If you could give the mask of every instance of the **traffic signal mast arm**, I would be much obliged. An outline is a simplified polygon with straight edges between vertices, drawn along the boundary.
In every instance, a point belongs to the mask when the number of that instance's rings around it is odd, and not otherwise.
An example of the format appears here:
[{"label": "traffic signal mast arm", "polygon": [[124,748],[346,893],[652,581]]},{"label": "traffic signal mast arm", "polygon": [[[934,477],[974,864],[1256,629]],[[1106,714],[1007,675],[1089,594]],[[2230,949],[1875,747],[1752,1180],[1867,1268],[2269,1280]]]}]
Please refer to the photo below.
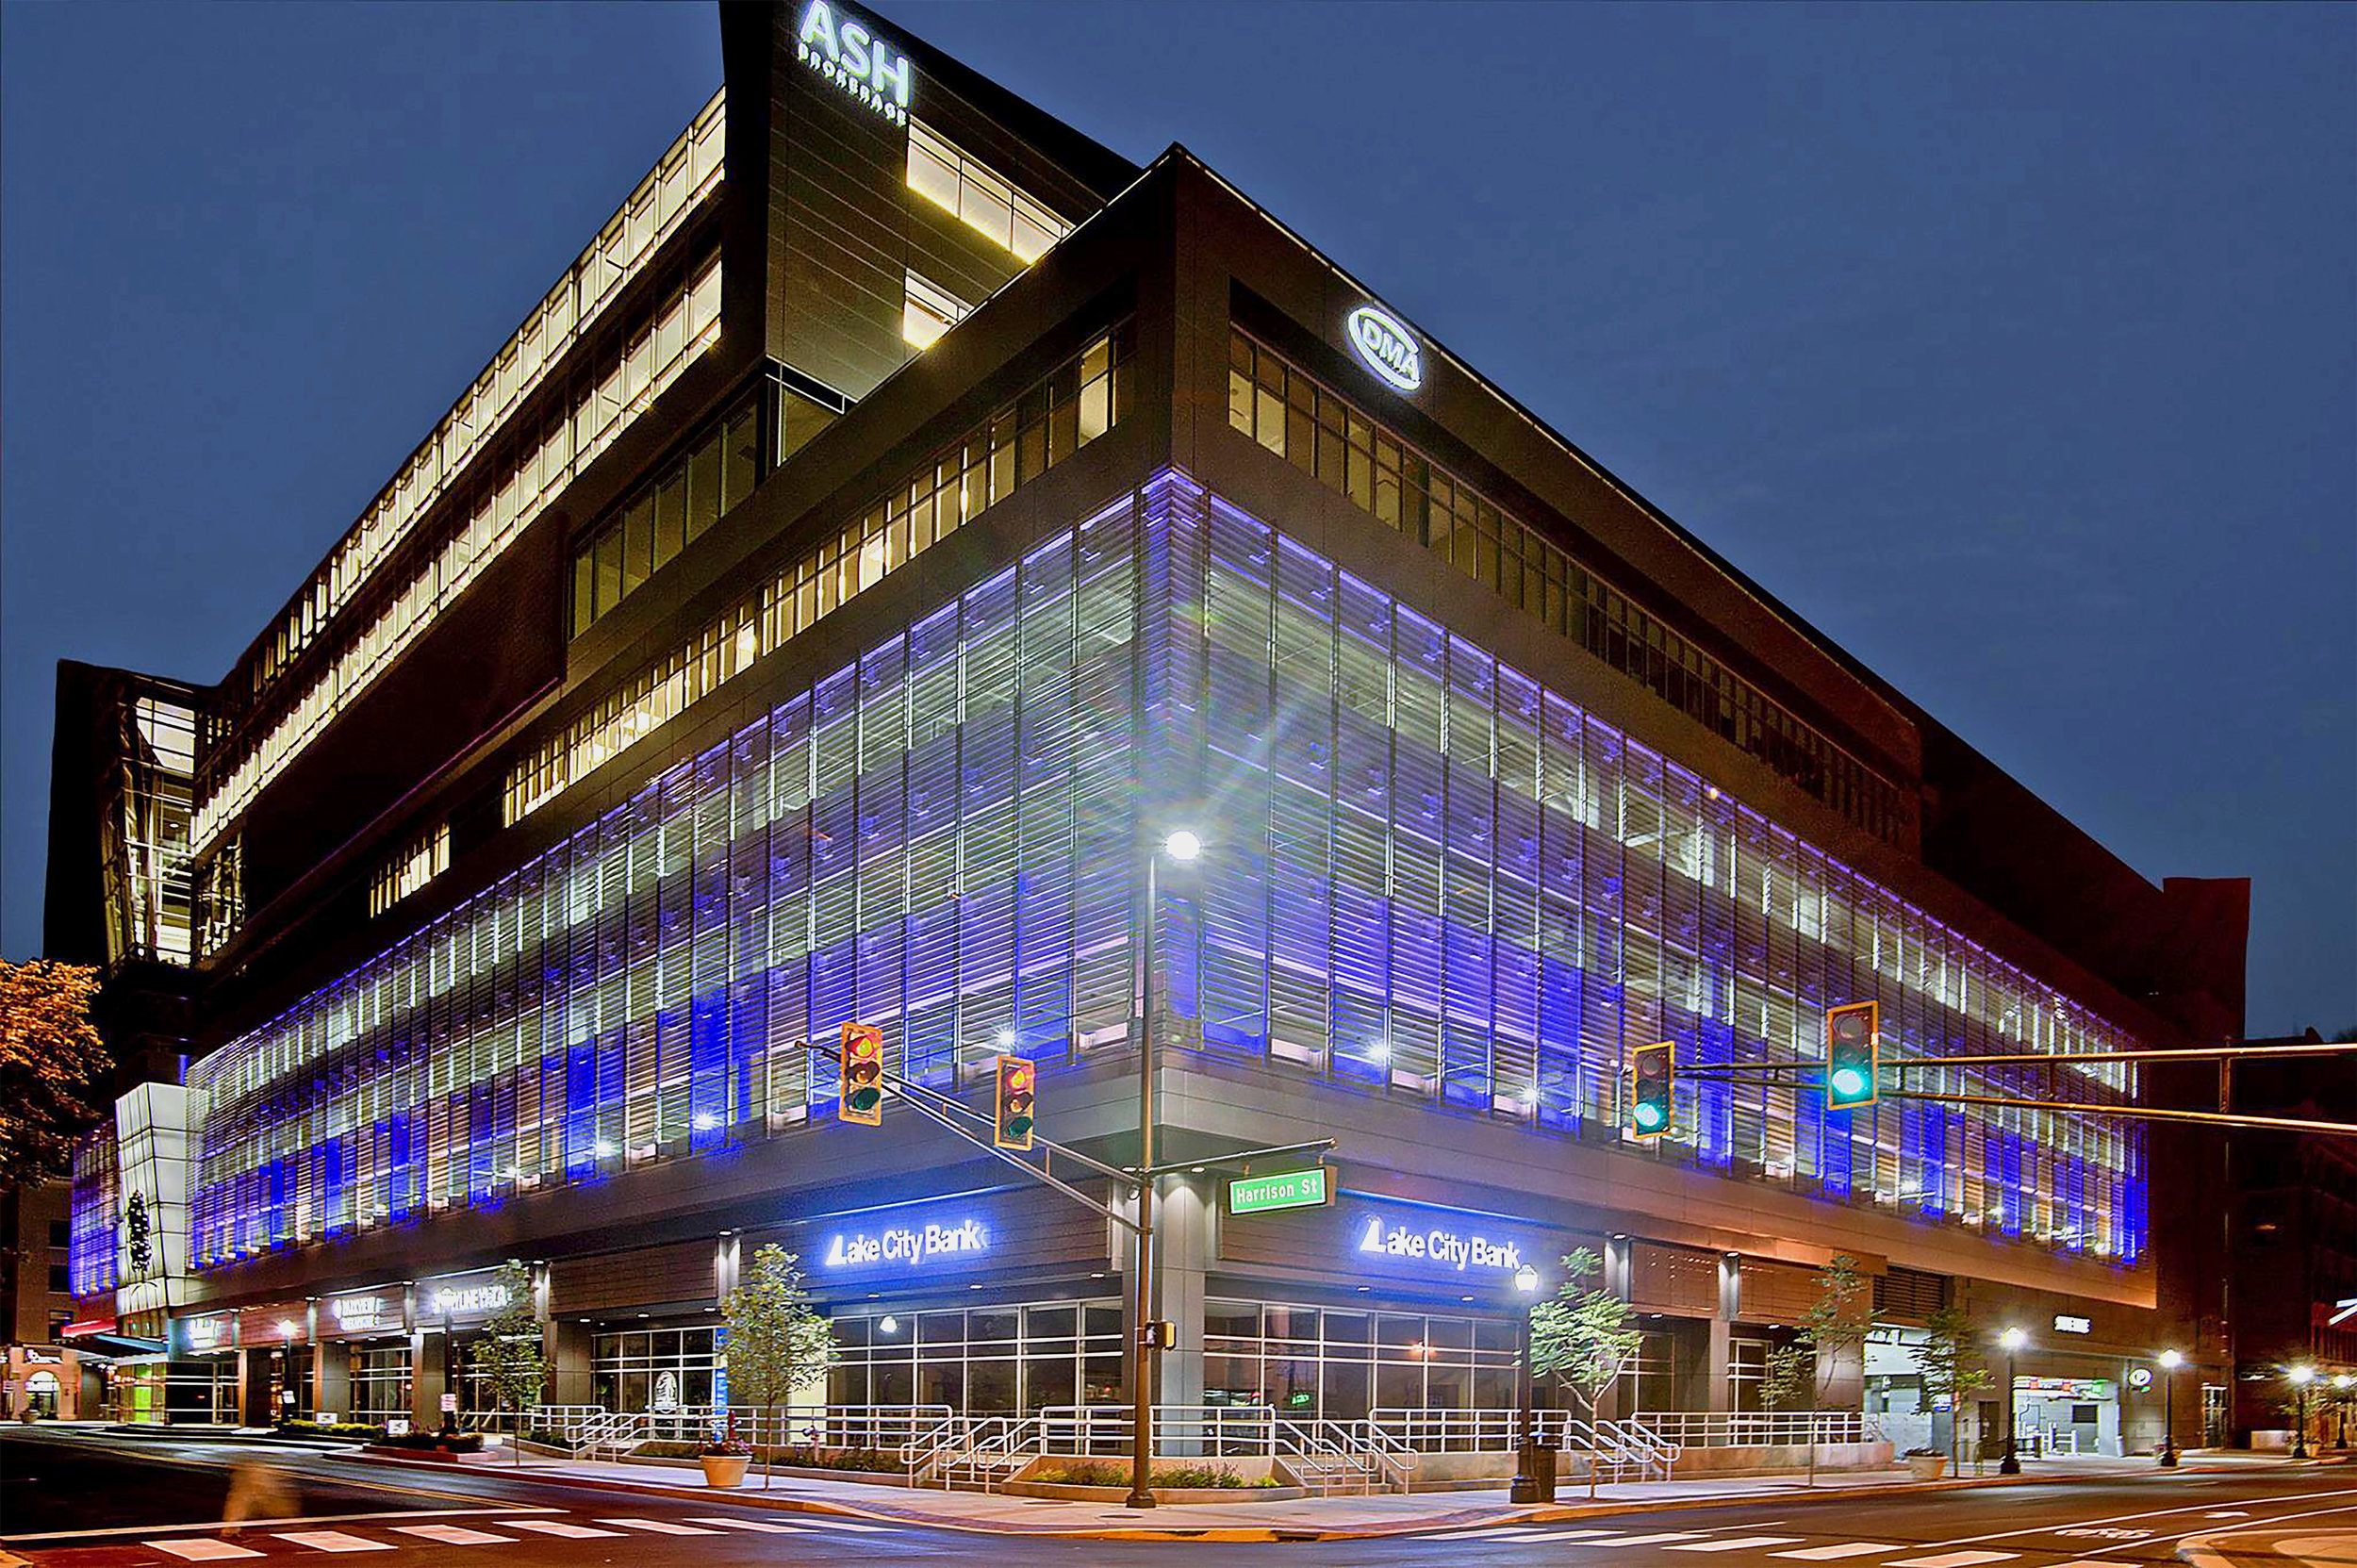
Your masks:
[{"label": "traffic signal mast arm", "polygon": [[[885,1068],[879,1073],[882,1085],[899,1097],[909,1107],[966,1142],[1099,1214],[1135,1231],[1137,1228],[1132,1217],[1083,1193],[1044,1169],[1046,1159],[1038,1166],[996,1145],[994,1117],[987,1116],[939,1092],[910,1081]],[[1134,1188],[1136,1176],[1036,1134],[1033,1141],[1046,1154],[1061,1154],[1088,1168]],[[824,1048],[806,1046],[807,1049],[824,1054]],[[968,1123],[984,1130],[978,1133],[964,1124]]]}]

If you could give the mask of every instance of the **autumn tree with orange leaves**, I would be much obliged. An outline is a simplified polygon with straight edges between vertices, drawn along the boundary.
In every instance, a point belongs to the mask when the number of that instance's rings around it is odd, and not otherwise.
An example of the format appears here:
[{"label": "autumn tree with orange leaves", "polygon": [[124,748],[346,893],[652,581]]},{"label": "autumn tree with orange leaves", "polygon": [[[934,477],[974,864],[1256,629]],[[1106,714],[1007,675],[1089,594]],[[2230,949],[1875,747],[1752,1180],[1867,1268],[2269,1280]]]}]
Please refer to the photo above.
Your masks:
[{"label": "autumn tree with orange leaves", "polygon": [[0,1189],[67,1177],[74,1141],[104,1115],[104,1085],[111,1065],[109,1053],[88,1014],[101,981],[95,968],[41,961],[15,965],[0,960]]}]

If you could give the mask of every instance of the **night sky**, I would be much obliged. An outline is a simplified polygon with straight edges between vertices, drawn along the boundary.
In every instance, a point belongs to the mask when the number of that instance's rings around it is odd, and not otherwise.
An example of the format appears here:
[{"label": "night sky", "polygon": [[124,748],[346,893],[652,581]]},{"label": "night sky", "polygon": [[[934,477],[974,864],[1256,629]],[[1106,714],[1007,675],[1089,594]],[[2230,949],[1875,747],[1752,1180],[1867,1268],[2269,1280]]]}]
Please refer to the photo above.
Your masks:
[{"label": "night sky", "polygon": [[[967,5],[893,0],[883,15],[1141,162],[1178,140],[2145,873],[2252,876],[2251,1032],[2357,1024],[2357,8]],[[54,660],[61,656],[217,681],[720,81],[716,20],[709,6],[13,6],[0,7],[0,400],[4,398],[0,952],[39,951]]]}]

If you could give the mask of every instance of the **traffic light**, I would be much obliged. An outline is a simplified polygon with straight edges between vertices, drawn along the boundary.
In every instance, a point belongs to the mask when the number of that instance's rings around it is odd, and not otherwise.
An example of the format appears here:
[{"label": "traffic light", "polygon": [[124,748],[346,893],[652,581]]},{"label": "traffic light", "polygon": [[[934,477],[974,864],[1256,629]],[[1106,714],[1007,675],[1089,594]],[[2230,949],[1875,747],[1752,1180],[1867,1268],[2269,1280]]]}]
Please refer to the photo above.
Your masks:
[{"label": "traffic light", "polygon": [[1662,1042],[1638,1048],[1632,1052],[1627,1132],[1633,1137],[1643,1139],[1658,1137],[1670,1131],[1673,1114],[1674,1042]]},{"label": "traffic light", "polygon": [[848,1022],[842,1028],[839,1116],[843,1121],[869,1126],[882,1125],[882,1035],[875,1026]]},{"label": "traffic light", "polygon": [[1873,1103],[1878,1096],[1879,1009],[1877,1002],[1868,1001],[1833,1007],[1826,1012],[1826,1059],[1824,1086],[1827,1110],[1844,1110]]},{"label": "traffic light", "polygon": [[996,1059],[996,1091],[995,1143],[998,1147],[1024,1150],[1031,1148],[1035,1114],[1035,1066],[1030,1060],[1001,1055]]}]

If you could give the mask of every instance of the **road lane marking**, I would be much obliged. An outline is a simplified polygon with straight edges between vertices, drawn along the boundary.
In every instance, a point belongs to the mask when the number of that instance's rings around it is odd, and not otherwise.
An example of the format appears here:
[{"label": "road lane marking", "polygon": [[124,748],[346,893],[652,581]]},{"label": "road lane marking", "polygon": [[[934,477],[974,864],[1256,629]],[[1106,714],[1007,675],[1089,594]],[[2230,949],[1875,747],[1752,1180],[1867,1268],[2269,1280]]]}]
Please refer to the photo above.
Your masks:
[{"label": "road lane marking", "polygon": [[1588,1538],[1613,1535],[1621,1532],[1610,1530],[1590,1528],[1541,1534],[1541,1539],[1553,1542],[1575,1542]]},{"label": "road lane marking", "polygon": [[1752,1536],[1703,1542],[1671,1546],[1668,1550],[1676,1552],[1713,1553],[1787,1544],[1805,1538],[1779,1536]]},{"label": "road lane marking", "polygon": [[624,1517],[620,1518],[600,1518],[597,1523],[620,1527],[626,1529],[638,1529],[658,1533],[680,1535],[694,1535],[718,1533],[709,1528],[650,1518]]},{"label": "road lane marking", "polygon": [[715,1516],[691,1516],[691,1523],[706,1524],[737,1530],[783,1533],[801,1533],[799,1526],[748,1519]]},{"label": "road lane marking", "polygon": [[416,1536],[447,1544],[465,1545],[513,1543],[517,1538],[448,1525],[393,1526],[394,1532]]},{"label": "road lane marking", "polygon": [[2137,1563],[2106,1560],[2090,1560],[2081,1559],[2069,1562],[2053,1565],[2053,1568],[2141,1568]]},{"label": "road lane marking", "polygon": [[618,1536],[621,1532],[551,1520],[519,1520],[504,1521],[510,1527],[565,1539],[580,1539]]},{"label": "road lane marking", "polygon": [[203,1561],[226,1559],[257,1557],[263,1554],[251,1548],[210,1538],[197,1538],[178,1541],[156,1540],[140,1543],[147,1546],[190,1561]]},{"label": "road lane marking", "polygon": [[[2136,1520],[2165,1518],[2168,1516],[2203,1511],[2211,1506],[2206,1502],[2163,1509],[2138,1511],[2113,1516],[2073,1522],[2080,1526],[2116,1525]],[[2039,1526],[1988,1533],[1933,1543],[1939,1546],[1961,1546],[2019,1537],[2054,1534],[2056,1526]],[[2283,1504],[2347,1495],[2346,1488],[2267,1499],[2269,1504]]]},{"label": "road lane marking", "polygon": [[1833,1560],[1874,1553],[1893,1552],[1909,1548],[1903,1543],[1871,1542],[1851,1542],[1769,1554],[1776,1558],[1818,1561]]},{"label": "road lane marking", "polygon": [[1889,1564],[1887,1568],[1967,1568],[1970,1565],[2010,1560],[2020,1555],[2013,1552],[1967,1550],[1897,1560]]},{"label": "road lane marking", "polygon": [[214,1521],[196,1521],[0,1535],[0,1545],[90,1538],[134,1536],[155,1529],[190,1531],[231,1529],[266,1530],[282,1526],[429,1519],[440,1517],[497,1517],[503,1523],[513,1523],[512,1514],[543,1514],[563,1512],[558,1507],[519,1506],[457,1509],[424,1509]]},{"label": "road lane marking", "polygon": [[1667,1531],[1629,1535],[1614,1540],[1601,1540],[1577,1543],[1573,1544],[1609,1544],[1623,1546],[1700,1539],[1705,1532],[1693,1531]]},{"label": "road lane marking", "polygon": [[277,1538],[323,1552],[345,1553],[393,1549],[391,1543],[368,1539],[335,1530],[277,1532]]}]

